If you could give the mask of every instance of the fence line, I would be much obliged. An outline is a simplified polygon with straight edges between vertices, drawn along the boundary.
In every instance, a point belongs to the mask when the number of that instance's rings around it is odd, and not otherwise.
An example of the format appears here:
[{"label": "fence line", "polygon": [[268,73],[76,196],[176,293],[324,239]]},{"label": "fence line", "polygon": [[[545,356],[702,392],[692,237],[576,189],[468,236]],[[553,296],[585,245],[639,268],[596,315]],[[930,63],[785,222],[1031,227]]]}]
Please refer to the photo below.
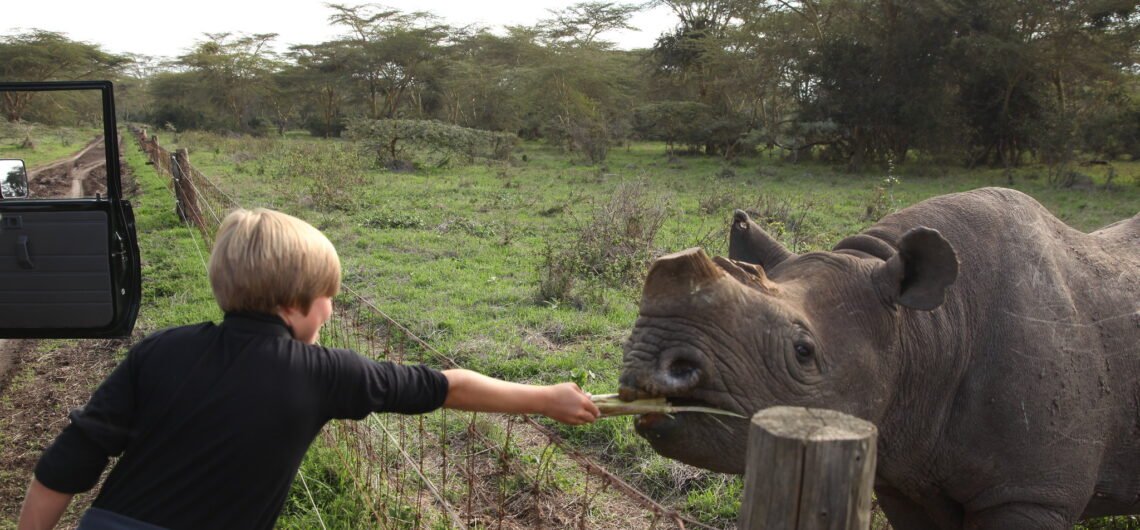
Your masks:
[{"label": "fence line", "polygon": [[[638,518],[650,529],[665,523],[677,528],[712,528],[662,505],[569,444],[555,432],[527,416],[521,416],[521,424],[529,430],[529,436],[514,429],[519,420],[507,415],[480,416],[471,412],[468,421],[454,418],[462,413],[442,409],[431,414],[412,417],[393,414],[374,414],[362,422],[331,422],[321,434],[322,441],[335,452],[343,469],[350,476],[353,490],[366,502],[371,523],[382,528],[423,528],[441,524],[454,528],[635,528]],[[323,345],[348,348],[372,358],[397,362],[417,362],[445,368],[461,367],[455,360],[432,347],[348,285],[344,285],[333,316],[322,335]],[[207,253],[223,212],[243,205],[190,163],[186,150],[170,153],[143,129],[132,128],[133,135],[158,172],[170,177],[176,212],[191,232],[198,231]],[[577,468],[555,470],[554,453],[560,452]],[[517,456],[529,452],[537,460],[537,469],[529,470]],[[551,476],[556,472],[575,474],[574,480],[557,481]],[[326,523],[313,502],[321,526]]]}]

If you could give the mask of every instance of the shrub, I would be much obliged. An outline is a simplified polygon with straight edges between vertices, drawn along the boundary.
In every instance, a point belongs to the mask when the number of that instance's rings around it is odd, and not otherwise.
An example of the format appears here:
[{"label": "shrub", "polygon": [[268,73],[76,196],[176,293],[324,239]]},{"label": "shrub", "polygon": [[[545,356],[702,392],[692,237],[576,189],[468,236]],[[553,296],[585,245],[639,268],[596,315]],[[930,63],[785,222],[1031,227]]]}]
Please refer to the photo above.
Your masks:
[{"label": "shrub", "polygon": [[590,219],[576,228],[570,243],[564,246],[547,246],[540,269],[539,299],[544,301],[567,300],[571,298],[570,293],[578,278],[609,287],[633,286],[643,280],[648,264],[655,256],[654,242],[668,212],[668,199],[650,194],[647,185],[641,181],[619,185],[608,201],[596,207]]},{"label": "shrub", "polygon": [[798,252],[805,248],[821,248],[825,236],[810,225],[809,215],[815,208],[815,203],[812,199],[794,200],[761,194],[754,205],[744,209],[752,218],[772,236],[785,241],[791,251]]},{"label": "shrub", "polygon": [[634,109],[634,129],[642,138],[665,141],[668,155],[674,154],[674,144],[691,145],[698,145],[704,142],[707,133],[706,126],[712,119],[713,112],[709,106],[702,103],[686,101],[667,101],[639,106]]},{"label": "shrub", "polygon": [[543,257],[540,267],[538,294],[538,300],[546,302],[562,301],[571,299],[575,275],[572,262],[566,262],[564,252],[557,251],[554,247],[547,243],[543,250]]},{"label": "shrub", "polygon": [[353,151],[342,146],[327,147],[308,144],[288,151],[282,157],[281,174],[288,180],[295,180],[303,183],[303,191],[309,198],[313,207],[325,211],[352,211],[357,204],[352,189],[364,182],[365,162]]},{"label": "shrub", "polygon": [[364,219],[361,224],[367,227],[381,229],[423,229],[426,223],[423,219],[413,214],[401,213],[394,213],[385,211],[381,211],[375,215]]},{"label": "shrub", "polygon": [[469,163],[481,158],[506,161],[519,141],[515,134],[466,128],[433,120],[380,120],[357,119],[348,121],[347,136],[356,141],[359,146],[382,167],[406,166],[409,161],[423,165],[447,166],[457,157]]}]

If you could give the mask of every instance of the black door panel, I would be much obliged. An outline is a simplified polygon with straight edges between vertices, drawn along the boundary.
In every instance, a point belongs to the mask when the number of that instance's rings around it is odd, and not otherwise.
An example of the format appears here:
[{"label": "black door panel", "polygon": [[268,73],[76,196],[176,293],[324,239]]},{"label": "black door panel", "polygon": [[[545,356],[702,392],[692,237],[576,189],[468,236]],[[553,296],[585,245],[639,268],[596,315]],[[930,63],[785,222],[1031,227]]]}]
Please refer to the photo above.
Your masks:
[{"label": "black door panel", "polygon": [[[106,192],[92,197],[70,198],[0,198],[0,338],[69,338],[130,336],[141,302],[141,265],[131,204],[121,197],[120,171],[111,82],[100,81],[80,82],[0,83],[0,95],[23,98],[28,118],[44,127],[84,126],[92,108],[103,110],[102,141],[76,145],[77,154],[70,158],[26,168],[31,179],[45,174],[43,183],[65,194],[74,194],[73,179],[83,179]],[[104,164],[98,156],[90,157],[94,150],[102,151]],[[45,110],[37,115],[36,104]]]},{"label": "black door panel", "polygon": [[6,315],[4,326],[10,328],[33,328],[104,327],[111,324],[114,314],[109,245],[107,240],[108,218],[105,212],[95,211],[80,212],[63,211],[59,212],[28,212],[6,215],[3,219],[19,219],[18,223],[0,221],[0,285],[8,286],[0,292],[0,315]]}]

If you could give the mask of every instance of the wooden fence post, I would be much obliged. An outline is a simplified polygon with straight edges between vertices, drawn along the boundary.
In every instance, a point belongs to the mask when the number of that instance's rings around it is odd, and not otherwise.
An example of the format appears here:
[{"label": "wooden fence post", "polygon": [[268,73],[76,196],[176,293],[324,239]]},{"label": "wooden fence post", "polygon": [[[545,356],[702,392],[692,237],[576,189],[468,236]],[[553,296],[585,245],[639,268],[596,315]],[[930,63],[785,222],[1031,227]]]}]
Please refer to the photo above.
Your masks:
[{"label": "wooden fence post", "polygon": [[183,148],[175,151],[171,158],[171,169],[177,203],[176,207],[180,218],[183,222],[190,221],[199,229],[203,228],[201,214],[197,201],[197,194],[191,181],[190,166],[187,149]]},{"label": "wooden fence post", "polygon": [[758,412],[752,417],[748,444],[744,496],[738,521],[739,530],[868,530],[870,523],[870,506],[876,459],[877,428],[871,423],[836,411],[795,407],[773,407]]}]

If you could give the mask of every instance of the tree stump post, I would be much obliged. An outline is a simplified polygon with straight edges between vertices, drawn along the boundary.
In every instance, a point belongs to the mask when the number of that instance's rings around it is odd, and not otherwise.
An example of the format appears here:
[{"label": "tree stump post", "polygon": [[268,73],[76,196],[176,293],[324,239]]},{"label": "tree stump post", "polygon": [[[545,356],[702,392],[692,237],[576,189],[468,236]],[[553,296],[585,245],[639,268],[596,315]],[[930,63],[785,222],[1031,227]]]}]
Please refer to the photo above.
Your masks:
[{"label": "tree stump post", "polygon": [[738,521],[740,530],[778,529],[795,530],[868,530],[870,523],[870,507],[876,460],[877,428],[871,423],[836,411],[795,407],[772,407],[756,413],[751,420],[748,446],[744,496]]}]

